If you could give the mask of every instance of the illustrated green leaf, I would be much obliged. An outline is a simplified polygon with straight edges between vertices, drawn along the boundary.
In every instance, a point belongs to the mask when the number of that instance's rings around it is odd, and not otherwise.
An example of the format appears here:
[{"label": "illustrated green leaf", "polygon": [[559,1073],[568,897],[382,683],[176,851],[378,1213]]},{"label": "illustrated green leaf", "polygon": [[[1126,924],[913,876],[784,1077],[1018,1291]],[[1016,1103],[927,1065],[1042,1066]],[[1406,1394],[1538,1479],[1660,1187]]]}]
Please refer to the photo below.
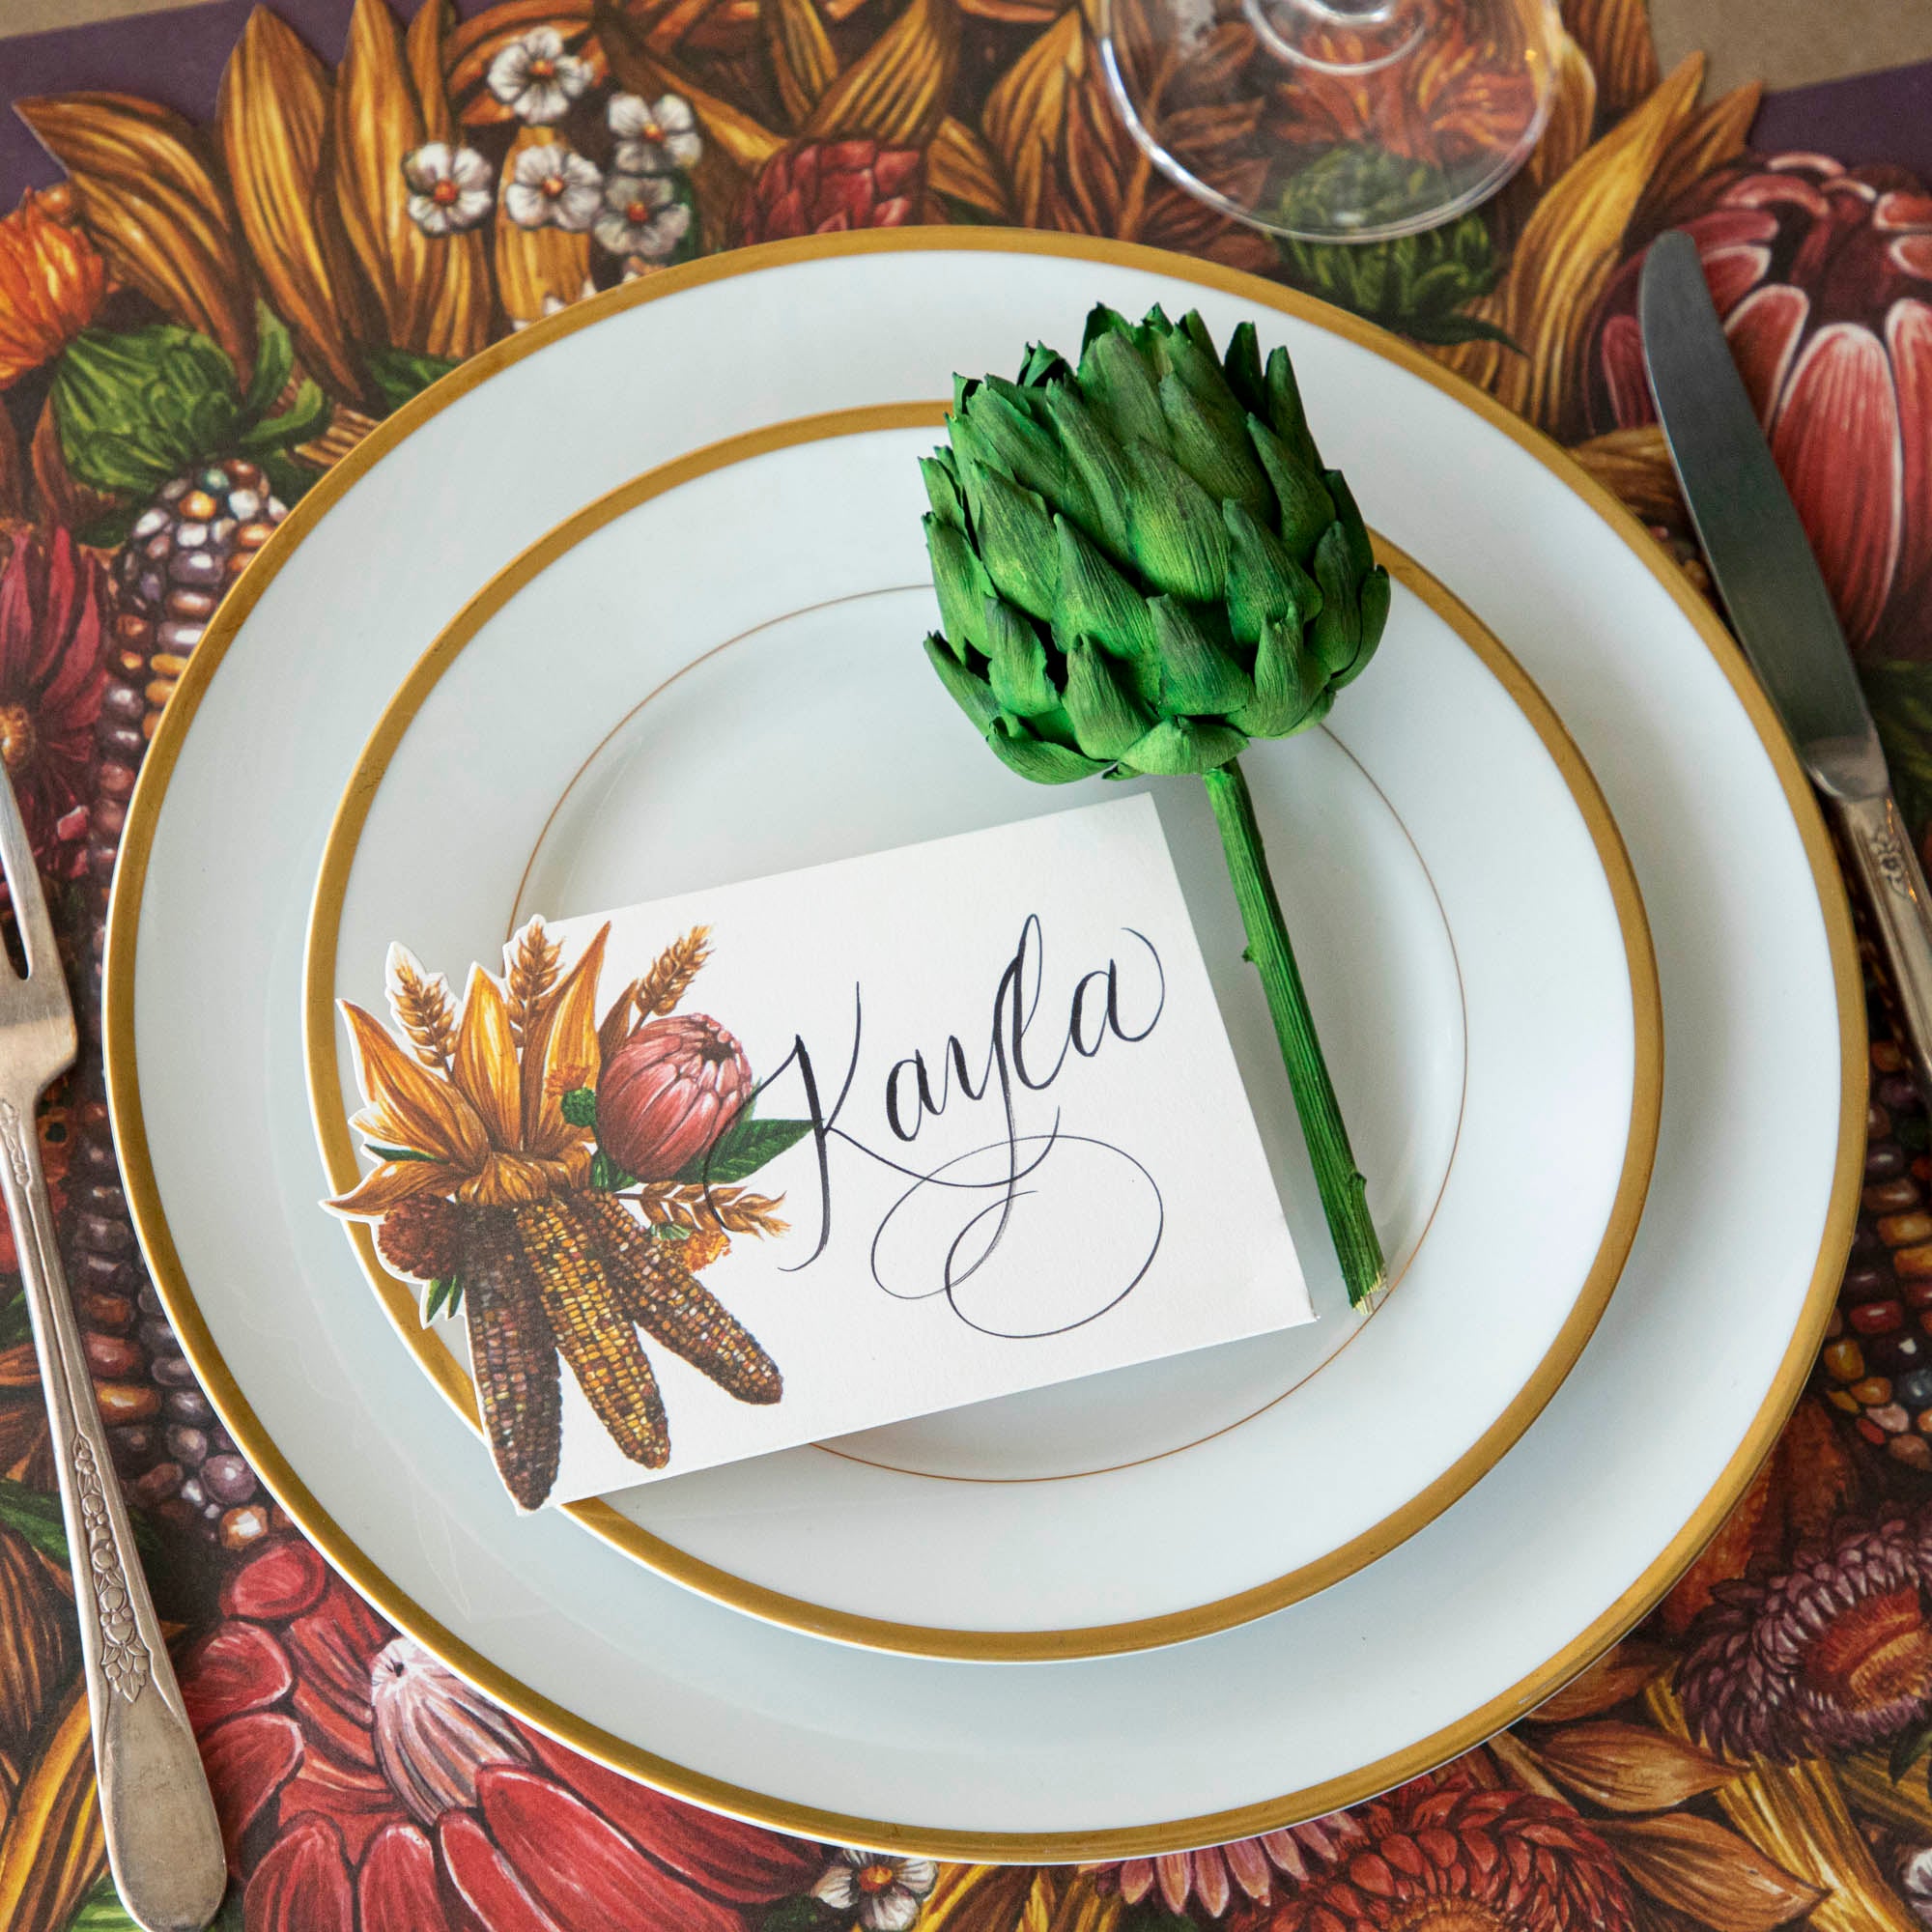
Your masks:
[{"label": "illustrated green leaf", "polygon": [[294,366],[294,352],[288,330],[272,311],[257,303],[257,354],[250,384],[242,402],[242,414],[251,423],[265,416],[286,386]]},{"label": "illustrated green leaf", "polygon": [[423,1310],[423,1325],[427,1326],[440,1315],[454,1315],[460,1308],[464,1293],[464,1285],[460,1275],[454,1274],[430,1281]]},{"label": "illustrated green leaf", "polygon": [[66,1927],[66,1932],[140,1932],[140,1927],[123,1906],[110,1873],[104,1873],[83,1899]]},{"label": "illustrated green leaf", "polygon": [[28,1339],[32,1333],[31,1319],[24,1291],[18,1292],[0,1308],[0,1349],[11,1348]]},{"label": "illustrated green leaf", "polygon": [[412,1150],[369,1144],[364,1151],[380,1160],[391,1162],[429,1162],[435,1160],[436,1156]]},{"label": "illustrated green leaf", "polygon": [[810,1120],[766,1120],[740,1116],[704,1156],[693,1162],[675,1178],[679,1185],[730,1184],[742,1181],[813,1131]]},{"label": "illustrated green leaf", "polygon": [[636,1179],[617,1166],[600,1148],[593,1155],[589,1175],[590,1184],[593,1189],[613,1192],[637,1185]]},{"label": "illustrated green leaf", "polygon": [[458,366],[457,359],[395,346],[378,345],[365,352],[364,368],[385,413],[394,411]]},{"label": "illustrated green leaf", "polygon": [[1932,1719],[1906,1728],[1893,1742],[1889,1755],[1889,1772],[1892,1782],[1898,1783],[1914,1764],[1932,1750]]},{"label": "illustrated green leaf", "polygon": [[50,396],[67,467],[79,481],[100,491],[149,496],[173,475],[219,452],[230,440],[241,413],[241,398],[229,358],[212,339],[170,323],[130,331],[82,330],[57,363]]},{"label": "illustrated green leaf", "polygon": [[257,460],[268,476],[273,493],[285,506],[291,506],[299,500],[320,477],[322,471],[297,460],[279,449],[257,452]]},{"label": "illustrated green leaf", "polygon": [[35,1548],[60,1562],[68,1561],[69,1549],[59,1496],[53,1493],[41,1492],[11,1478],[0,1478],[0,1523],[13,1530]]},{"label": "illustrated green leaf", "polygon": [[594,1127],[597,1116],[597,1104],[595,1090],[586,1086],[566,1091],[562,1095],[559,1104],[561,1115],[568,1124],[585,1127]]},{"label": "illustrated green leaf", "polygon": [[839,1921],[842,1917],[809,1893],[780,1900],[770,1908],[759,1922],[761,1932],[818,1932]]}]

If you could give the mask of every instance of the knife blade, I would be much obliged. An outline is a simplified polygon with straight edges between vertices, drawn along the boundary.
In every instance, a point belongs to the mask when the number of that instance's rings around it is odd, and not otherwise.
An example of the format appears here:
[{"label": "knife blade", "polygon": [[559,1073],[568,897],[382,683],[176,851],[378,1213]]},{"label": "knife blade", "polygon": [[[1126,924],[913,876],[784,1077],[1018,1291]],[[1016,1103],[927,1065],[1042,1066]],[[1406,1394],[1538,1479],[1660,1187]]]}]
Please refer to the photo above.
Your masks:
[{"label": "knife blade", "polygon": [[1672,230],[1652,242],[1640,275],[1638,309],[1647,370],[1672,460],[1701,545],[1736,634],[1836,825],[1872,912],[1919,1085],[1932,1104],[1932,896],[1895,803],[1874,721],[1860,687],[1833,601],[1732,356],[1691,236]]}]

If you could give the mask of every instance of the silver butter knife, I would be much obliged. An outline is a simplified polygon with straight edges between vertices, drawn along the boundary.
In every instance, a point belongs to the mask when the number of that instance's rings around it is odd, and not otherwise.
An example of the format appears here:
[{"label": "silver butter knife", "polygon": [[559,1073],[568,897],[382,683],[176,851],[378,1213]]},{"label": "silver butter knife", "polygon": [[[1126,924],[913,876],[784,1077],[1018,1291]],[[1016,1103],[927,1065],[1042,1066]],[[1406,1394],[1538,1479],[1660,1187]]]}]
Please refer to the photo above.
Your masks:
[{"label": "silver butter knife", "polygon": [[0,868],[10,889],[25,973],[0,950],[0,1191],[13,1230],[42,1370],[73,1578],[106,1851],[116,1887],[127,1913],[148,1932],[202,1932],[220,1906],[228,1876],[216,1812],[133,1542],[61,1263],[35,1127],[35,1106],[41,1094],[76,1058],[76,1032],[57,944],[11,781],[0,772]]},{"label": "silver butter knife", "polygon": [[1639,315],[1648,372],[1673,463],[1703,550],[1738,637],[1834,821],[1867,900],[1895,992],[1918,1086],[1932,1101],[1932,915],[1924,874],[1897,809],[1873,719],[1862,696],[1833,602],[1731,355],[1691,237],[1672,230],[1652,242],[1640,275]]}]

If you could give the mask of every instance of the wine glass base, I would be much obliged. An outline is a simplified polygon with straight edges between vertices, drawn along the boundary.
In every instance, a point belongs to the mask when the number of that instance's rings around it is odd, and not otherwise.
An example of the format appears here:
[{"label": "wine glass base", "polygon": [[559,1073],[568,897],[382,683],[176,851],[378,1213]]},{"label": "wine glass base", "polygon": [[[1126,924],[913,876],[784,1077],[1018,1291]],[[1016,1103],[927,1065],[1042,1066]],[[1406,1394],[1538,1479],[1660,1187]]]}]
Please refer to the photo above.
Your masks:
[{"label": "wine glass base", "polygon": [[1108,0],[1100,43],[1105,75],[1130,131],[1156,166],[1179,186],[1232,217],[1279,236],[1308,242],[1376,242],[1436,228],[1482,203],[1511,179],[1536,146],[1550,113],[1561,27],[1550,0]]}]

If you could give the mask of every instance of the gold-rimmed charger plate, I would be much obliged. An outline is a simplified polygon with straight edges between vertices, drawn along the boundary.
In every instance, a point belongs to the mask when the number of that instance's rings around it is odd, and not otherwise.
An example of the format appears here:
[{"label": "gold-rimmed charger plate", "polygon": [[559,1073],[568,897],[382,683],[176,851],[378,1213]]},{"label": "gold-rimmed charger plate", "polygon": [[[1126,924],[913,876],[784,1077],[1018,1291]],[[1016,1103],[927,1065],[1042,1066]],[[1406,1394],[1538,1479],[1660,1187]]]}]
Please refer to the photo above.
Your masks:
[{"label": "gold-rimmed charger plate", "polygon": [[[1652,1605],[1743,1492],[1808,1373],[1855,1221],[1864,1091],[1862,1006],[1847,910],[1816,809],[1771,712],[1719,626],[1643,530],[1562,454],[1413,350],[1251,277],[1115,243],[978,230],[814,239],[696,264],[621,290],[498,345],[382,427],[296,511],[212,627],[163,724],[131,808],[108,945],[109,1083],[128,1190],[156,1279],[210,1394],[255,1464],[335,1565],[409,1632],[523,1716],[618,1767],[702,1803],[817,1836],[987,1859],[1118,1857],[1234,1837],[1350,1802],[1470,1746],[1544,1697]],[[495,568],[582,503],[648,466],[775,416],[775,386],[806,382],[827,407],[930,393],[929,364],[989,366],[1027,333],[1065,333],[1090,300],[1200,302],[1213,327],[1263,313],[1338,416],[1325,440],[1398,539],[1456,560],[1456,585],[1523,660],[1589,754],[1629,843],[1656,935],[1667,1034],[1662,1162],[1632,1260],[1591,1348],[1520,1447],[1430,1529],[1343,1583],[1274,1617],[1175,1651],[1009,1672],[867,1656],[745,1620],[648,1576],[566,1522],[531,1525],[513,1574],[448,1537],[444,1500],[469,1483],[475,1444],[452,1415],[400,1455],[387,1431],[416,1377],[333,1231],[306,1228],[314,1175],[300,1067],[298,938],[329,805],[397,677]],[[467,506],[460,537],[492,559],[473,574],[438,517],[484,465],[515,483]],[[1658,1403],[1660,1360],[1706,1364],[1699,1404]],[[256,1406],[295,1375],[308,1409],[265,1430]],[[635,1606],[615,1634],[579,1615],[621,1597]],[[543,410],[521,455],[504,405]],[[192,1191],[218,1148],[226,1201]],[[437,533],[389,554],[399,520]],[[639,383],[674,354],[677,382]],[[325,561],[320,531],[355,559]],[[1346,1721],[1313,1720],[1340,1695]]]},{"label": "gold-rimmed charger plate", "polygon": [[[1571,1369],[1607,1301],[1634,1236],[1652,1167],[1662,1087],[1662,1014],[1641,895],[1599,788],[1546,700],[1503,647],[1415,559],[1378,540],[1400,587],[1377,679],[1307,744],[1253,747],[1243,757],[1291,901],[1304,907],[1303,970],[1338,1025],[1328,1050],[1394,1264],[1372,1350],[1333,1274],[1317,1203],[1297,1192],[1293,1219],[1322,1296],[1320,1326],[1060,1389],[571,1507],[574,1519],[649,1567],[749,1613],[866,1647],[984,1662],[1100,1656],[1194,1638],[1288,1605],[1351,1574],[1441,1514],[1519,1438]],[[518,881],[508,927],[727,876],[753,876],[893,842],[1051,806],[985,760],[929,689],[906,642],[927,629],[915,460],[945,412],[941,404],[854,410],[761,429],[674,461],[586,505],[481,588],[403,682],[350,776],[320,867],[305,962],[310,1101],[331,1190],[358,1179],[336,1002],[378,1002],[387,939],[439,930],[452,980],[508,934],[496,885]],[[1278,1172],[1299,1162],[1298,1135],[1212,851],[1195,852],[1194,899]],[[383,1269],[370,1227],[349,1235],[404,1344],[472,1428],[480,1425],[460,1325],[425,1326],[417,1290]],[[1293,1512],[1268,1507],[1332,1438],[1388,1408],[1419,1417],[1351,1487],[1308,1486]],[[753,594],[730,569],[737,533],[780,514],[786,543]],[[895,1521],[900,1562],[856,1574],[838,1552],[883,1515]],[[1304,1425],[1282,1406],[1345,1358],[1352,1382]],[[1208,829],[1196,788],[1153,787],[1175,840]],[[691,744],[732,781],[695,799],[701,774],[672,767]],[[904,718],[905,770],[875,752],[879,717]],[[624,589],[650,571],[657,620],[639,626]],[[445,954],[464,920],[426,914],[426,897],[474,914],[469,950]],[[1152,1572],[1134,1553],[1153,1522],[1166,1561]],[[786,812],[801,798],[823,800],[823,832]],[[1017,1546],[1036,1552],[1024,1568],[991,1560]],[[704,859],[690,853],[694,819],[710,834]]]}]

